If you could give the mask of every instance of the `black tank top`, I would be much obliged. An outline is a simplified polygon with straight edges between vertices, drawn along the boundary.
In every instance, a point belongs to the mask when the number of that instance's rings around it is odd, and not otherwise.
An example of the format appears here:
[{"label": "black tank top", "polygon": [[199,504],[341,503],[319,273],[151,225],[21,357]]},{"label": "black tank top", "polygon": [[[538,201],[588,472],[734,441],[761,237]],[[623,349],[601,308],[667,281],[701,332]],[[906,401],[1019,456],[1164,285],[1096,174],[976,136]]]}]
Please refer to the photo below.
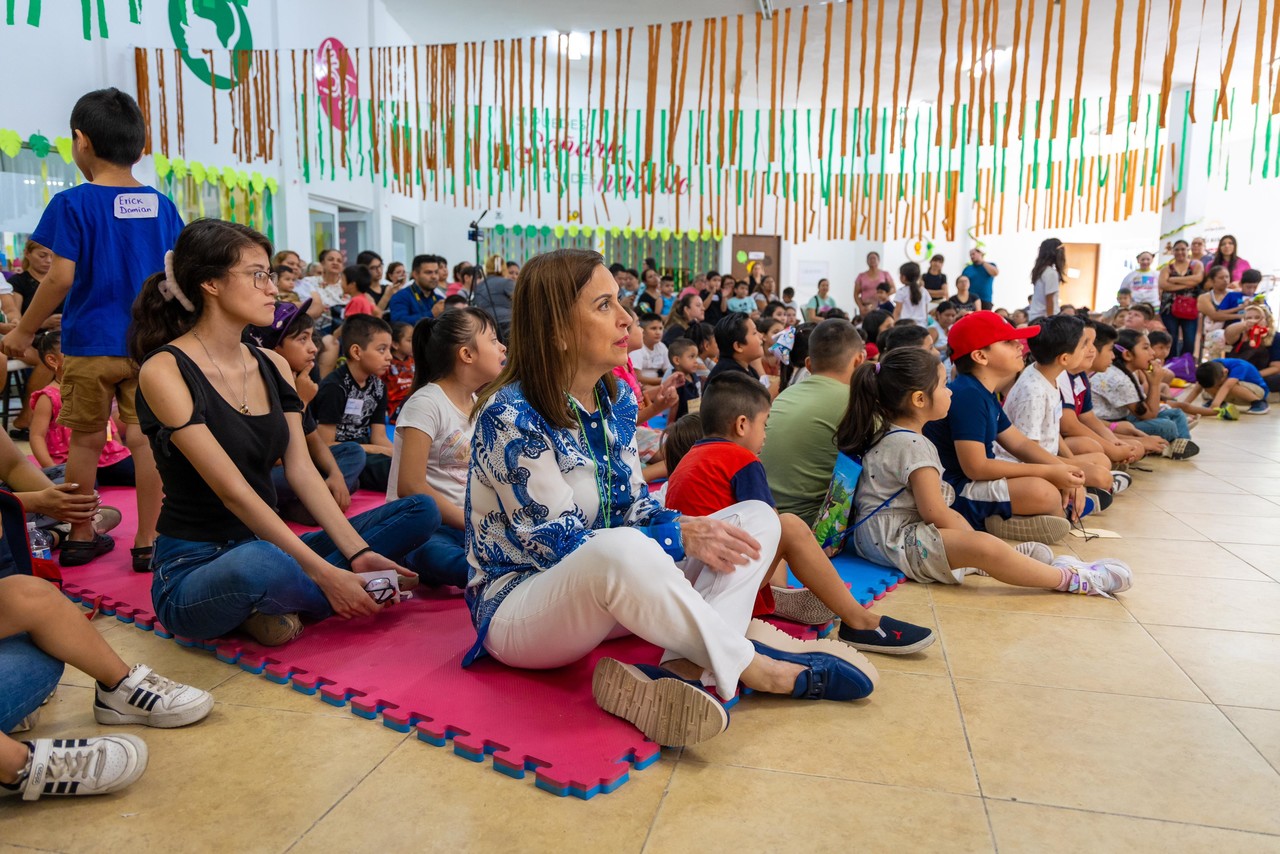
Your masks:
[{"label": "black tank top", "polygon": [[256,358],[268,392],[270,411],[262,415],[245,415],[235,409],[214,389],[198,366],[183,351],[169,344],[152,353],[167,352],[173,355],[193,400],[193,413],[188,423],[174,429],[159,422],[139,388],[136,400],[141,430],[148,436],[165,492],[157,529],[160,534],[186,540],[206,542],[225,542],[252,538],[254,533],[232,513],[171,440],[173,432],[194,424],[205,424],[252,489],[273,509],[277,498],[270,474],[274,463],[283,456],[290,436],[284,413],[303,411],[301,400],[280,374],[270,359],[256,347],[249,347]]}]

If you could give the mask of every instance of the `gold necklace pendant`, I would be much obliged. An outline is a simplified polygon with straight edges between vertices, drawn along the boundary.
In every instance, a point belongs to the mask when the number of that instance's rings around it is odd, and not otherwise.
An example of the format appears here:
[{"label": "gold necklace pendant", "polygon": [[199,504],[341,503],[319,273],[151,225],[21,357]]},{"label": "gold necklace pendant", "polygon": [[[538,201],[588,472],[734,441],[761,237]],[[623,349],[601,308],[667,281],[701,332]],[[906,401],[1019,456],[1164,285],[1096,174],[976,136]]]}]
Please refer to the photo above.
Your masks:
[{"label": "gold necklace pendant", "polygon": [[238,410],[242,413],[246,415],[250,414],[250,410],[247,405],[247,403],[242,403]]}]

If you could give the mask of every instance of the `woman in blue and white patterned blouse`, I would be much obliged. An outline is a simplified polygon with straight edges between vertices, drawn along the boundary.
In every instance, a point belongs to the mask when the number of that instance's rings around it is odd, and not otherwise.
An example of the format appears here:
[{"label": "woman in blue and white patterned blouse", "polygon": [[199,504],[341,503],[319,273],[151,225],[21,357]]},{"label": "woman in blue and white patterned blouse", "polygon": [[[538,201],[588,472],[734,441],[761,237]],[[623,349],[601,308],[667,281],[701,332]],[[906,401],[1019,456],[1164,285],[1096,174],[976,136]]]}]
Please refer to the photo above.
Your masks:
[{"label": "woman in blue and white patterned blouse", "polygon": [[618,286],[595,252],[565,249],[534,258],[524,268],[514,296],[510,347],[505,371],[478,401],[466,509],[466,543],[471,574],[467,595],[478,637],[464,664],[486,653],[515,668],[554,668],[576,661],[607,639],[633,633],[664,648],[661,667],[602,659],[596,667],[592,690],[601,707],[634,723],[650,738],[664,745],[694,744],[727,728],[728,714],[702,684],[714,684],[725,698],[734,695],[738,681],[756,690],[805,698],[854,699],[870,693],[873,681],[851,662],[866,660],[837,641],[798,641],[750,620],[754,597],[774,562],[781,532],[776,512],[763,502],[743,502],[710,517],[682,517],[647,496],[634,440],[638,404],[629,388],[616,383],[611,369],[626,362],[631,318],[618,300]]}]

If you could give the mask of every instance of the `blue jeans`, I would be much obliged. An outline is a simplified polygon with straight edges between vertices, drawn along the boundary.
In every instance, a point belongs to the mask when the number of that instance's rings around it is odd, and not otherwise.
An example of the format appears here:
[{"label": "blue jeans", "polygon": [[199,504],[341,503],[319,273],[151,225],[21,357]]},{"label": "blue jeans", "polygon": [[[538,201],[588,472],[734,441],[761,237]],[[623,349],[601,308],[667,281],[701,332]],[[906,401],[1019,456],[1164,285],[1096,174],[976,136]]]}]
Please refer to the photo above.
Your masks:
[{"label": "blue jeans", "polygon": [[0,639],[0,733],[7,733],[42,704],[56,686],[63,673],[64,664],[36,647],[27,634],[23,633]]},{"label": "blue jeans", "polygon": [[422,583],[435,587],[446,585],[465,588],[468,581],[468,564],[465,551],[463,531],[442,524],[412,556]]},{"label": "blue jeans", "polygon": [[[254,613],[275,614],[297,613],[310,620],[323,620],[334,613],[325,595],[294,559],[273,544],[257,539],[226,542],[188,541],[162,535],[155,542],[152,596],[157,616],[167,629],[189,639],[210,639],[228,634]],[[436,503],[427,496],[411,496],[351,518],[351,524],[373,550],[418,572],[415,560],[421,547],[441,523]],[[346,561],[327,534],[322,531],[301,535],[302,542],[332,565],[346,569]]]},{"label": "blue jeans", "polygon": [[1194,353],[1199,318],[1185,319],[1176,318],[1171,312],[1159,315],[1163,323],[1173,340],[1170,352],[1170,358],[1176,357],[1186,353]]},{"label": "blue jeans", "polygon": [[[301,524],[314,525],[315,521],[297,496],[287,479],[283,465],[277,465],[272,468],[271,476],[277,495],[277,507],[282,517]],[[345,442],[330,446],[330,450],[343,477],[349,492],[355,491],[366,462],[366,453],[359,444],[352,442]]]},{"label": "blue jeans", "polygon": [[1170,442],[1180,438],[1186,439],[1190,438],[1190,431],[1185,413],[1181,409],[1172,408],[1161,411],[1159,415],[1151,419],[1141,420],[1132,415],[1126,416],[1125,420],[1131,423],[1141,431],[1149,435],[1157,436]]}]

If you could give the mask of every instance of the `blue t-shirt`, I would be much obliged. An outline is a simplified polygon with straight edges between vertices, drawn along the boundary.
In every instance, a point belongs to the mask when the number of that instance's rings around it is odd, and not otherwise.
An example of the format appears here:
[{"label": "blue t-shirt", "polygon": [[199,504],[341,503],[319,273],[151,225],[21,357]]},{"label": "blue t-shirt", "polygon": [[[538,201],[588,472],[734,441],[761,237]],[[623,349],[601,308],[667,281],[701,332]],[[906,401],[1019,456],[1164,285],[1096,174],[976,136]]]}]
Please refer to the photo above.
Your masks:
[{"label": "blue t-shirt", "polygon": [[184,224],[171,200],[150,186],[128,187],[108,187],[85,183],[53,195],[30,239],[51,249],[56,255],[75,263],[75,272],[62,317],[62,352],[74,356],[127,356],[127,336],[132,307],[146,278],[164,269],[164,255],[174,244]]},{"label": "blue t-shirt", "polygon": [[[962,274],[969,280],[971,296],[975,296],[987,303],[993,303],[993,276],[981,265],[970,264],[964,268]],[[993,267],[997,266],[992,262]]]},{"label": "blue t-shirt", "polygon": [[1243,293],[1236,291],[1229,291],[1217,305],[1218,311],[1229,311],[1237,308],[1242,305],[1245,299]]},{"label": "blue t-shirt", "polygon": [[975,441],[981,443],[988,459],[995,459],[994,446],[997,436],[1010,428],[1012,424],[994,394],[972,375],[960,373],[948,386],[953,395],[948,415],[944,418],[925,425],[924,434],[935,445],[944,468],[944,479],[958,488],[969,482],[959,462],[955,446],[955,441]]},{"label": "blue t-shirt", "polygon": [[1228,377],[1241,382],[1249,382],[1266,389],[1266,382],[1257,368],[1251,363],[1244,360],[1232,358],[1224,358],[1215,360],[1224,365],[1228,373]]}]

